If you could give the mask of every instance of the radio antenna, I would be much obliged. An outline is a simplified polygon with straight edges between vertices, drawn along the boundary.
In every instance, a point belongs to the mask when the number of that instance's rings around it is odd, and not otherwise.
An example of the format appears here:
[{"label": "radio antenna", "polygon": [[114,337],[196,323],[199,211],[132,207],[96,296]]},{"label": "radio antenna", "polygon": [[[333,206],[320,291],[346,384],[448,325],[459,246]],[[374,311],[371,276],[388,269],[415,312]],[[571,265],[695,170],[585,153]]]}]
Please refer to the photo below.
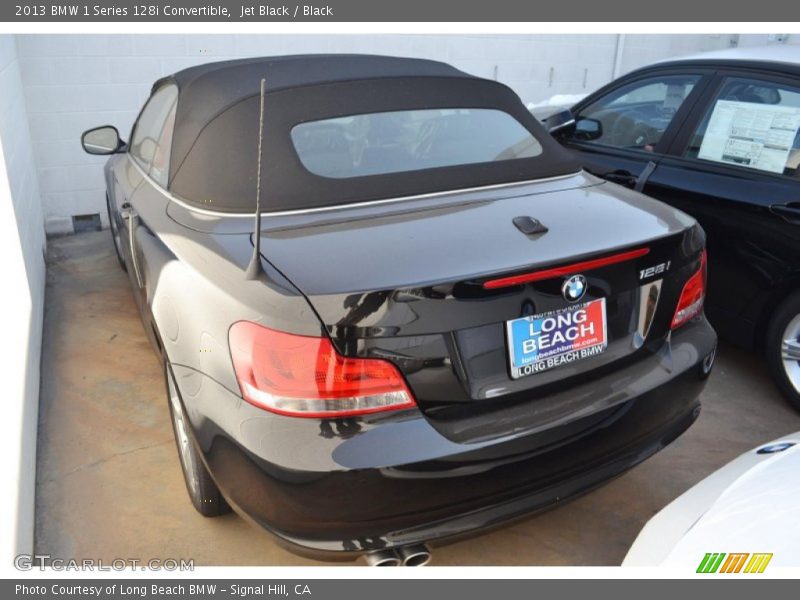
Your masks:
[{"label": "radio antenna", "polygon": [[260,103],[259,118],[258,141],[258,160],[257,173],[255,214],[254,251],[253,255],[245,273],[247,280],[256,280],[263,271],[260,254],[261,240],[261,193],[262,171],[262,151],[265,99],[266,79],[262,78],[260,84]]}]

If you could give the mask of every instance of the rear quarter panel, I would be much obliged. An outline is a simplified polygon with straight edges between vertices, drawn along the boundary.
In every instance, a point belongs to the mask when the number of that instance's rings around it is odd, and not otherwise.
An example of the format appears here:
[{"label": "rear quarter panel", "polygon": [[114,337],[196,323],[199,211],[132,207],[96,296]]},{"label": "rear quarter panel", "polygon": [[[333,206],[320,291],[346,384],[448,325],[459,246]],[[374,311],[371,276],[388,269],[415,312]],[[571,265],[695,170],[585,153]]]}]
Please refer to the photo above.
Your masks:
[{"label": "rear quarter panel", "polygon": [[158,348],[172,364],[186,367],[211,378],[233,392],[239,394],[228,348],[228,329],[238,320],[250,320],[268,326],[307,335],[320,335],[321,327],[317,318],[302,295],[278,272],[265,262],[265,273],[259,280],[246,281],[244,271],[253,251],[249,234],[227,234],[201,233],[178,224],[167,215],[168,197],[148,178],[143,177],[140,170],[128,160],[114,170],[139,218],[134,237],[142,286],[138,287],[135,275],[131,277],[133,293],[141,296],[140,309],[145,329],[156,336]]}]

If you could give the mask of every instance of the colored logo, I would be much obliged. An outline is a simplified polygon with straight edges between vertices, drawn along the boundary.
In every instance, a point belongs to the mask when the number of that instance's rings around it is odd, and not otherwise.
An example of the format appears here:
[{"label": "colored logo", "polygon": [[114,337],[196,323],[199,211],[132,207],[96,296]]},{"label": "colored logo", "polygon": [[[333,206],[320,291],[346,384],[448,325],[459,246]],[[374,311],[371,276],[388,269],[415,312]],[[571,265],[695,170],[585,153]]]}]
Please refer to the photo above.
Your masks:
[{"label": "colored logo", "polygon": [[582,275],[574,275],[565,281],[562,287],[562,293],[565,299],[570,302],[575,302],[581,299],[585,294],[587,287],[587,279]]},{"label": "colored logo", "polygon": [[704,557],[701,561],[696,571],[698,573],[763,573],[773,556],[773,553],[706,553]]},{"label": "colored logo", "polygon": [[607,343],[606,332],[605,299],[601,298],[584,304],[572,306],[568,308],[514,320],[508,323],[510,338],[512,368],[520,370],[518,376],[528,375],[602,353]]},{"label": "colored logo", "polygon": [[765,446],[757,450],[757,454],[770,454],[782,452],[796,445],[794,442],[784,442]]}]

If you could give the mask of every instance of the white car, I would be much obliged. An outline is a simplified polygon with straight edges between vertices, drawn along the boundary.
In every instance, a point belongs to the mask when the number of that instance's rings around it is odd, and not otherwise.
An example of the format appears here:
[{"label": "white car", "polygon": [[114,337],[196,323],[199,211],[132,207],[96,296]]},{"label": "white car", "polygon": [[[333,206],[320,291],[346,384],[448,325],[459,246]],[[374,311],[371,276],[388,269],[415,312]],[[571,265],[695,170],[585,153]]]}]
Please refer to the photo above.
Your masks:
[{"label": "white car", "polygon": [[746,452],[703,480],[664,508],[647,523],[633,544],[623,562],[623,566],[662,566],[687,568],[700,572],[738,572],[757,566],[758,555],[764,555],[760,561],[761,566],[800,566],[800,431]]}]

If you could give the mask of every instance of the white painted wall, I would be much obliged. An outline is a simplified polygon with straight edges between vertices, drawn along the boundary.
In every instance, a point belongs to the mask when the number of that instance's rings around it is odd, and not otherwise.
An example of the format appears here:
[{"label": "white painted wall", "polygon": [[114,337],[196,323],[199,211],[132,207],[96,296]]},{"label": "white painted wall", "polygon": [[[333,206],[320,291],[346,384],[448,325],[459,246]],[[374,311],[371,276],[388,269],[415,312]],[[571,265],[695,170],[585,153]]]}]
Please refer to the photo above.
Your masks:
[{"label": "white painted wall", "polygon": [[3,343],[0,352],[0,380],[3,384],[3,417],[0,421],[0,435],[3,445],[3,458],[0,464],[0,564],[10,565],[14,554],[32,552],[34,503],[36,441],[45,275],[43,216],[15,41],[13,36],[0,34],[0,263],[2,267],[3,289],[0,312],[0,328],[3,332]]},{"label": "white painted wall", "polygon": [[[209,35],[191,36],[169,35],[18,35],[17,41],[48,233],[72,231],[70,215],[99,213],[106,222],[101,165],[105,159],[84,155],[79,146],[80,132],[92,126],[109,123],[117,125],[125,137],[154,80],[193,64],[238,57],[301,53],[340,52],[389,54],[443,60],[476,75],[500,80],[515,89],[526,103],[541,102],[556,94],[586,94],[612,79],[618,35],[589,35],[262,35]],[[728,47],[732,36],[724,35],[627,36],[619,64],[621,73],[649,62],[681,54]]]}]

